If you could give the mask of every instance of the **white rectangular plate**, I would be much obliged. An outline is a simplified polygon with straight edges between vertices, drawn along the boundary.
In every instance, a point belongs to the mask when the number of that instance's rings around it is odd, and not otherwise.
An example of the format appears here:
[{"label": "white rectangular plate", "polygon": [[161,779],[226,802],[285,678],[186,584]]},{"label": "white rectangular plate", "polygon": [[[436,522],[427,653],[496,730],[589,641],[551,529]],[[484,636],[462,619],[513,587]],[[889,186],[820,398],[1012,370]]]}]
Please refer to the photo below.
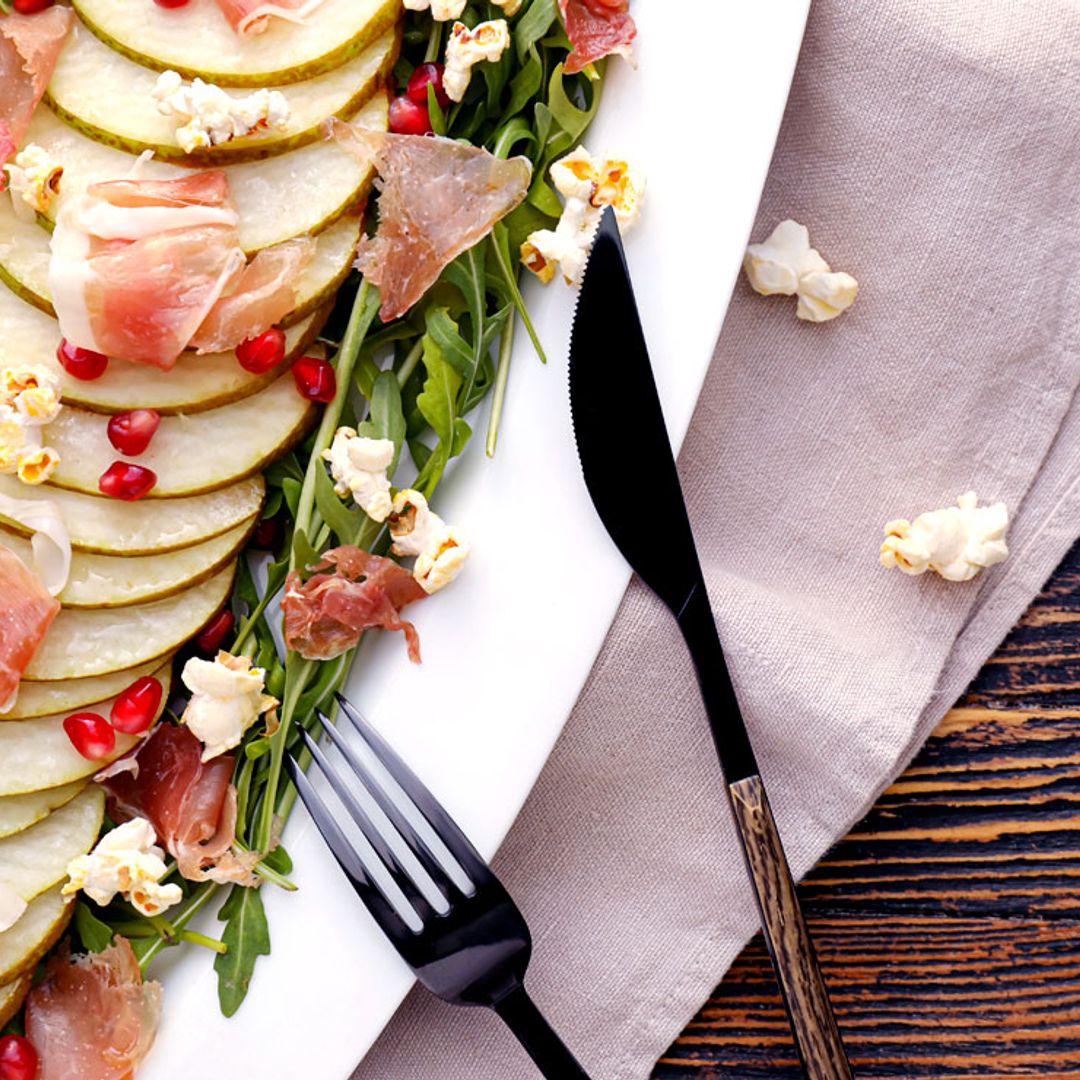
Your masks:
[{"label": "white rectangular plate", "polygon": [[[599,524],[580,477],[567,402],[566,358],[575,294],[558,280],[545,289],[532,284],[526,295],[551,362],[539,364],[523,332],[518,336],[501,439],[494,461],[482,457],[486,417],[472,417],[476,434],[460,467],[438,492],[438,511],[471,531],[475,553],[458,583],[411,612],[421,635],[424,663],[410,666],[400,634],[382,634],[364,645],[349,684],[349,694],[428,784],[486,856],[493,854],[529,793],[580,691],[628,581],[628,570]],[[703,380],[754,218],[803,33],[809,0],[733,4],[636,0],[632,9],[640,27],[636,70],[613,60],[599,116],[585,143],[592,149],[621,151],[649,178],[645,210],[626,246],[669,428],[676,444],[681,443]],[[211,959],[198,948],[160,960],[152,973],[166,983],[162,1031],[139,1080],[173,1080],[180,1076],[346,1079],[393,1014],[411,984],[411,975],[372,923],[301,808],[284,834],[301,891],[291,895],[265,888],[274,954],[259,960],[248,999],[232,1021],[220,1017]],[[632,417],[627,417],[627,465],[634,454]]]}]

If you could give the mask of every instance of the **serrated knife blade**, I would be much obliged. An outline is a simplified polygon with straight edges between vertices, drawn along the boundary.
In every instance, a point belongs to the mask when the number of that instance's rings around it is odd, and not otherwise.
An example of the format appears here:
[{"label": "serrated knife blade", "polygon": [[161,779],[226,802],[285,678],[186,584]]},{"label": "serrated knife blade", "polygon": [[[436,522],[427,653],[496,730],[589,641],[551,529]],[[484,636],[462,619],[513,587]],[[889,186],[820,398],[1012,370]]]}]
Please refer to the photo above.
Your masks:
[{"label": "serrated knife blade", "polygon": [[701,569],[614,212],[605,209],[582,281],[571,337],[569,375],[573,427],[586,486],[604,526],[631,567],[671,610],[690,649],[769,947],[805,1073],[814,1080],[848,1080],[852,1075],[835,1019],[723,653]]}]

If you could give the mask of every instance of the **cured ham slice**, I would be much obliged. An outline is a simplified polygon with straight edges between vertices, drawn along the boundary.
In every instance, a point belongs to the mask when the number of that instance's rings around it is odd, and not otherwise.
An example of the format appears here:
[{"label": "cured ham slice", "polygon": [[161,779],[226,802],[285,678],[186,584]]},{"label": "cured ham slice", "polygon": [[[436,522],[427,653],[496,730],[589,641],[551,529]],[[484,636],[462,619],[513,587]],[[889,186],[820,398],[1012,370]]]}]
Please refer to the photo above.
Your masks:
[{"label": "cured ham slice", "polygon": [[117,358],[170,369],[221,295],[234,285],[246,263],[237,239],[237,215],[229,205],[226,175],[218,171],[191,174],[172,180],[118,180],[91,185],[84,196],[72,200],[61,209],[51,243],[49,282],[62,333],[71,343]]},{"label": "cured ham slice", "polygon": [[301,237],[260,251],[242,273],[232,291],[218,300],[189,343],[201,353],[227,351],[277,323],[296,306],[299,275],[315,255],[316,242],[308,237]]},{"label": "cured ham slice", "polygon": [[372,132],[332,118],[328,128],[341,146],[362,161],[373,162],[380,176],[379,225],[377,235],[361,243],[356,267],[381,290],[381,319],[386,322],[404,315],[424,294],[450,262],[489,233],[495,223],[521,203],[528,191],[532,165],[523,157],[502,160],[484,150],[444,138]]},{"label": "cured ham slice", "polygon": [[285,637],[288,647],[308,659],[332,659],[357,645],[365,630],[371,626],[403,631],[407,641],[410,660],[420,663],[419,638],[413,625],[399,617],[401,609],[410,603],[423,599],[427,594],[409,572],[388,558],[370,554],[354,546],[347,545],[326,552],[312,577],[301,583],[299,572],[293,571],[288,578],[282,603]]},{"label": "cured ham slice", "polygon": [[636,26],[628,11],[628,0],[559,0],[560,11],[573,48],[563,68],[568,75],[580,72],[588,65],[610,55],[617,54],[629,57],[632,43],[637,34]]},{"label": "cured ham slice", "polygon": [[117,936],[113,944],[100,953],[71,957],[65,949],[50,959],[44,980],[31,990],[26,1004],[26,1031],[40,1058],[39,1080],[126,1080],[150,1050],[161,1018],[162,988],[157,982],[143,983],[137,959],[127,939]]},{"label": "cured ham slice", "polygon": [[[66,38],[74,22],[74,14],[70,8],[55,6],[33,15],[11,14],[0,18],[0,140],[0,166],[13,156],[26,134],[33,112],[43,96]],[[3,186],[4,177],[0,173],[0,190]]]},{"label": "cured ham slice", "polygon": [[324,2],[321,0],[278,0],[272,3],[265,0],[217,0],[218,6],[234,31],[239,34],[249,36],[261,33],[268,27],[271,18],[278,18],[295,23],[300,23]]},{"label": "cured ham slice", "polygon": [[134,767],[104,778],[103,783],[110,796],[110,814],[119,822],[142,816],[151,822],[161,843],[177,861],[180,874],[188,880],[253,883],[252,870],[259,857],[257,853],[236,854],[231,849],[236,836],[237,792],[231,781],[235,760],[232,755],[223,755],[202,763],[202,743],[186,728],[162,722],[138,749]]},{"label": "cured ham slice", "polygon": [[16,696],[20,679],[40,646],[50,625],[60,611],[60,605],[37,576],[7,547],[0,546],[0,713],[9,708]]}]

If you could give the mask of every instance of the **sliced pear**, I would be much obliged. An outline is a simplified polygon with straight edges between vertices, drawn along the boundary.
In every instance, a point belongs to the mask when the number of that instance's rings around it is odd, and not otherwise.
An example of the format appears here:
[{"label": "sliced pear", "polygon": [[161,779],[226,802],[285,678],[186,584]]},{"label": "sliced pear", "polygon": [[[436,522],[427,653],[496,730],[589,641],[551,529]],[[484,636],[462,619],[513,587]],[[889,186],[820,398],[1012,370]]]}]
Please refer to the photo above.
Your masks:
[{"label": "sliced pear", "polygon": [[95,705],[119,694],[140,677],[157,674],[160,668],[170,669],[172,654],[163,660],[156,659],[136,668],[90,678],[20,683],[14,706],[0,716],[0,722],[27,720],[61,712],[66,715],[91,705]]},{"label": "sliced pear", "polygon": [[6,1024],[19,1010],[32,985],[32,974],[28,973],[7,984],[0,986],[0,1027]]},{"label": "sliced pear", "polygon": [[[0,841],[0,884],[8,887],[28,903],[66,878],[68,862],[93,848],[101,827],[104,810],[104,794],[98,785],[89,785],[82,793],[32,827]],[[33,772],[37,768],[31,760],[24,763]],[[27,725],[14,725],[17,730],[24,731]],[[68,750],[78,756],[68,740]],[[6,758],[0,768],[7,772]],[[95,765],[82,759],[86,765]]]},{"label": "sliced pear", "polygon": [[0,983],[6,983],[33,969],[39,960],[63,934],[74,912],[74,898],[62,896],[62,885],[56,885],[33,900],[16,924],[0,935]]},{"label": "sliced pear", "polygon": [[[49,315],[54,315],[48,281],[50,250],[50,232],[36,221],[23,221],[15,215],[9,200],[0,198],[0,281],[20,298]],[[296,307],[282,321],[282,326],[291,326],[324,305],[332,296],[348,274],[359,238],[361,222],[355,214],[349,214],[318,235],[314,258],[302,272],[296,284]],[[206,357],[200,357],[199,363],[206,363]],[[0,320],[5,317],[0,306]]]},{"label": "sliced pear", "polygon": [[263,374],[248,373],[239,365],[234,352],[200,355],[186,351],[169,373],[146,365],[113,360],[100,378],[89,382],[72,377],[62,368],[55,354],[61,338],[56,319],[32,307],[0,284],[0,339],[25,361],[54,370],[61,378],[65,403],[96,412],[114,413],[136,408],[153,408],[165,415],[196,412],[217,408],[256,393],[274,381],[296,358],[304,353],[316,338],[330,312],[329,304],[286,330],[286,355],[281,365]]},{"label": "sliced pear", "polygon": [[[0,494],[22,499],[45,499],[55,503],[63,515],[74,549],[109,555],[141,555],[178,550],[210,539],[234,528],[259,511],[265,494],[265,484],[259,476],[207,494],[179,499],[130,502],[68,491],[48,485],[29,487],[10,475],[0,474]],[[25,536],[27,530],[0,516],[0,523],[9,530]]]},{"label": "sliced pear", "polygon": [[[24,681],[49,681],[84,678],[130,669],[175,650],[199,632],[206,623],[225,603],[232,585],[236,567],[233,563],[207,581],[168,598],[118,610],[62,610],[53,623],[23,676]],[[8,729],[33,724],[38,721],[26,721],[15,724],[0,724],[0,735]]]},{"label": "sliced pear", "polygon": [[106,45],[157,71],[171,68],[189,77],[199,76],[222,85],[255,86],[301,81],[337,67],[358,53],[396,23],[400,10],[399,0],[326,0],[300,24],[272,19],[264,32],[247,36],[236,34],[212,0],[195,0],[178,9],[143,10],[137,3],[114,0],[78,0],[74,8],[86,24]]},{"label": "sliced pear", "polygon": [[[231,140],[218,146],[187,153],[176,139],[177,118],[162,115],[153,94],[158,72],[137,63],[108,47],[77,21],[59,59],[48,88],[48,103],[61,118],[96,141],[136,154],[150,149],[158,159],[191,165],[216,166],[226,162],[263,159],[305,145],[321,137],[321,124],[331,116],[350,117],[376,92],[392,69],[398,54],[398,33],[390,28],[359,54],[338,67],[307,80],[277,87],[289,104],[289,119],[283,127]],[[235,89],[231,96],[241,97],[249,91]]]},{"label": "sliced pear", "polygon": [[[68,784],[25,794],[0,797],[0,838],[12,835],[32,826],[79,794],[85,785],[85,781],[75,781]],[[0,982],[6,981],[12,973],[5,971],[2,957],[4,934],[0,932]]]},{"label": "sliced pear", "polygon": [[[173,552],[146,556],[110,556],[77,552],[73,553],[68,583],[57,597],[66,609],[117,609],[170,596],[205,581],[235,559],[257,521],[256,515],[234,529],[206,542]],[[33,555],[29,540],[4,530],[0,530],[0,545],[14,551],[27,565],[32,565]],[[0,714],[1,722],[7,714]]]},{"label": "sliced pear", "polygon": [[[299,235],[315,234],[329,227],[366,196],[372,182],[372,169],[349,155],[333,141],[322,140],[267,160],[222,166],[229,179],[230,195],[239,215],[240,245],[249,253]],[[65,200],[82,193],[92,183],[130,176],[136,156],[95,142],[60,120],[48,107],[37,108],[25,141],[40,145],[65,166],[60,193],[47,213],[52,221]],[[379,92],[356,115],[356,123],[385,131],[388,103],[385,93]],[[141,167],[141,175],[150,178],[170,178],[186,172],[180,166],[149,160]]]},{"label": "sliced pear", "polygon": [[[157,474],[157,482],[147,499],[165,499],[215,490],[253,475],[299,442],[316,418],[316,407],[300,395],[290,372],[256,394],[220,408],[189,415],[164,417],[148,449],[139,456],[138,463]],[[45,442],[61,456],[50,482],[58,487],[89,493],[97,492],[99,478],[118,457],[107,436],[107,420],[101,414],[66,406],[52,423],[43,429]]]}]

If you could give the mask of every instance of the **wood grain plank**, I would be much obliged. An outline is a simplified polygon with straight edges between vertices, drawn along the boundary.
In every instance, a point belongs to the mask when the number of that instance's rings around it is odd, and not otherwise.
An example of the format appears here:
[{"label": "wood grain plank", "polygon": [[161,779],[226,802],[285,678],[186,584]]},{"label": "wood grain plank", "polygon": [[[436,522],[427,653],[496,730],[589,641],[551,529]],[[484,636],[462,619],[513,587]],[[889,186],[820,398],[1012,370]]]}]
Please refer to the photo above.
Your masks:
[{"label": "wood grain plank", "polygon": [[[1080,1079],[1080,548],[1079,544],[914,762],[852,833],[834,848],[799,889],[857,1076],[955,1080],[1036,1076]],[[657,1065],[653,1080],[784,1080],[801,1076],[765,949],[759,936],[744,952],[702,1011]]]}]

